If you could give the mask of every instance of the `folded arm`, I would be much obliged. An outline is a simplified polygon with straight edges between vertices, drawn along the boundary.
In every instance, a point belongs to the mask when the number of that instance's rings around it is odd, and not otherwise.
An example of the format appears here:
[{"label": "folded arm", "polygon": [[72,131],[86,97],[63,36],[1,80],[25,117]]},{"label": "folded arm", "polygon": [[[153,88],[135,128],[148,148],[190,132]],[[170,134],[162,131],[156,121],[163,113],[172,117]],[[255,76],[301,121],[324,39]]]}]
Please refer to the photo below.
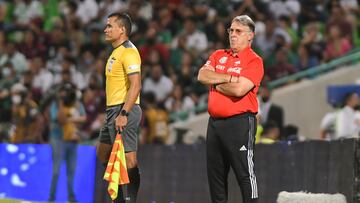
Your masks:
[{"label": "folded arm", "polygon": [[199,71],[198,77],[198,81],[205,85],[213,85],[225,83],[230,81],[231,76],[227,74],[223,73],[219,73],[215,72],[215,68],[209,65],[204,65]]},{"label": "folded arm", "polygon": [[222,84],[216,85],[216,90],[228,96],[241,97],[245,95],[247,93],[252,89],[253,89],[255,85],[254,84],[252,81],[245,77],[239,76],[241,77],[231,77],[231,82],[224,83]]}]

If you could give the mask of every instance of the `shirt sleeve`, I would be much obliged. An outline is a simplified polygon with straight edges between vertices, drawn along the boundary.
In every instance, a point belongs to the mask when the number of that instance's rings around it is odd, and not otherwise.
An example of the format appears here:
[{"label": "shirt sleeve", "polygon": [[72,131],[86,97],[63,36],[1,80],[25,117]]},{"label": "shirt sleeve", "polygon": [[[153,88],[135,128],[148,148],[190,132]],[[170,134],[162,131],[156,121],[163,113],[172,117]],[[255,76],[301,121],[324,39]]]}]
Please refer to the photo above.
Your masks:
[{"label": "shirt sleeve", "polygon": [[242,70],[240,76],[242,76],[252,81],[255,86],[260,86],[260,84],[264,74],[263,62],[261,58],[256,58],[252,60],[251,60],[247,66],[247,67]]},{"label": "shirt sleeve", "polygon": [[123,60],[123,65],[125,70],[127,74],[131,74],[133,73],[140,72],[141,70],[141,59],[139,54],[137,50],[135,49],[126,49],[124,53],[123,54],[125,55],[121,57],[125,60]]},{"label": "shirt sleeve", "polygon": [[204,65],[205,66],[209,65],[215,68],[216,64],[216,59],[215,58],[216,52],[212,53]]}]

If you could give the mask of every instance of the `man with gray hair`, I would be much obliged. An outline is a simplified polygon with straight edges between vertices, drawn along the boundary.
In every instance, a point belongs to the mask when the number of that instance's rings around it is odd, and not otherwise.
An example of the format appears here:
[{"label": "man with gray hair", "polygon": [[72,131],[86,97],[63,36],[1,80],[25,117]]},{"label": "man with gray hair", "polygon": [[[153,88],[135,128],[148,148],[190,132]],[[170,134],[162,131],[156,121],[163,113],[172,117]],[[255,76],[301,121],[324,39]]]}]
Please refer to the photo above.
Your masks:
[{"label": "man with gray hair", "polygon": [[205,85],[209,86],[208,111],[210,115],[208,124],[206,145],[207,151],[207,171],[212,203],[225,203],[228,199],[228,190],[227,179],[230,168],[232,168],[239,183],[244,203],[252,203],[257,202],[258,195],[256,179],[254,171],[254,146],[256,130],[256,116],[258,109],[258,105],[256,96],[264,73],[263,62],[261,58],[252,50],[251,45],[254,37],[255,25],[251,18],[245,14],[234,18],[228,31],[230,44],[230,49],[216,50],[209,58],[199,71],[198,80]]}]

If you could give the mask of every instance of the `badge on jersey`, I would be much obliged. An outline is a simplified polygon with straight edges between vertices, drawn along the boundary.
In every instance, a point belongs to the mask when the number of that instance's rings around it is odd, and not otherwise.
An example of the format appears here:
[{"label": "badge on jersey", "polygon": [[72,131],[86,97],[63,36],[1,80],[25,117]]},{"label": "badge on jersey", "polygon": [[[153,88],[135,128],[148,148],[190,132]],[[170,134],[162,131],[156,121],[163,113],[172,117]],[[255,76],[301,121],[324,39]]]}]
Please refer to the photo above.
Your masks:
[{"label": "badge on jersey", "polygon": [[227,57],[223,56],[225,57],[222,57],[219,61],[221,64],[225,64],[227,60]]},{"label": "badge on jersey", "polygon": [[116,57],[112,57],[109,61],[108,68],[108,72],[111,72],[112,68],[113,65],[116,59],[114,58]]},{"label": "badge on jersey", "polygon": [[127,68],[130,70],[136,70],[140,68],[140,66],[138,65],[131,65]]}]

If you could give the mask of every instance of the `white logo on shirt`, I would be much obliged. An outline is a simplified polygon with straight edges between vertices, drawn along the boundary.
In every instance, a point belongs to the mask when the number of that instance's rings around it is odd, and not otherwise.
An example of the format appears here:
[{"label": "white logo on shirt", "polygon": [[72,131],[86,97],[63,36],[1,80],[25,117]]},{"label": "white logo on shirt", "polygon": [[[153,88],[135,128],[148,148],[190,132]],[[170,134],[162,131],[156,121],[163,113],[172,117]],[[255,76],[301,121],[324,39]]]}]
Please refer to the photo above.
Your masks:
[{"label": "white logo on shirt", "polygon": [[244,145],[238,150],[241,151],[246,151],[247,149]]},{"label": "white logo on shirt", "polygon": [[224,70],[225,68],[225,66],[221,65],[216,65],[216,69]]},{"label": "white logo on shirt", "polygon": [[242,69],[243,68],[237,67],[233,67],[231,68],[230,68],[226,71],[229,73],[233,72],[234,73],[240,74],[240,73]]},{"label": "white logo on shirt", "polygon": [[223,64],[226,63],[227,59],[227,57],[223,56],[225,57],[220,58],[219,63]]},{"label": "white logo on shirt", "polygon": [[236,61],[235,64],[236,65],[240,65],[241,62],[240,61]]}]

